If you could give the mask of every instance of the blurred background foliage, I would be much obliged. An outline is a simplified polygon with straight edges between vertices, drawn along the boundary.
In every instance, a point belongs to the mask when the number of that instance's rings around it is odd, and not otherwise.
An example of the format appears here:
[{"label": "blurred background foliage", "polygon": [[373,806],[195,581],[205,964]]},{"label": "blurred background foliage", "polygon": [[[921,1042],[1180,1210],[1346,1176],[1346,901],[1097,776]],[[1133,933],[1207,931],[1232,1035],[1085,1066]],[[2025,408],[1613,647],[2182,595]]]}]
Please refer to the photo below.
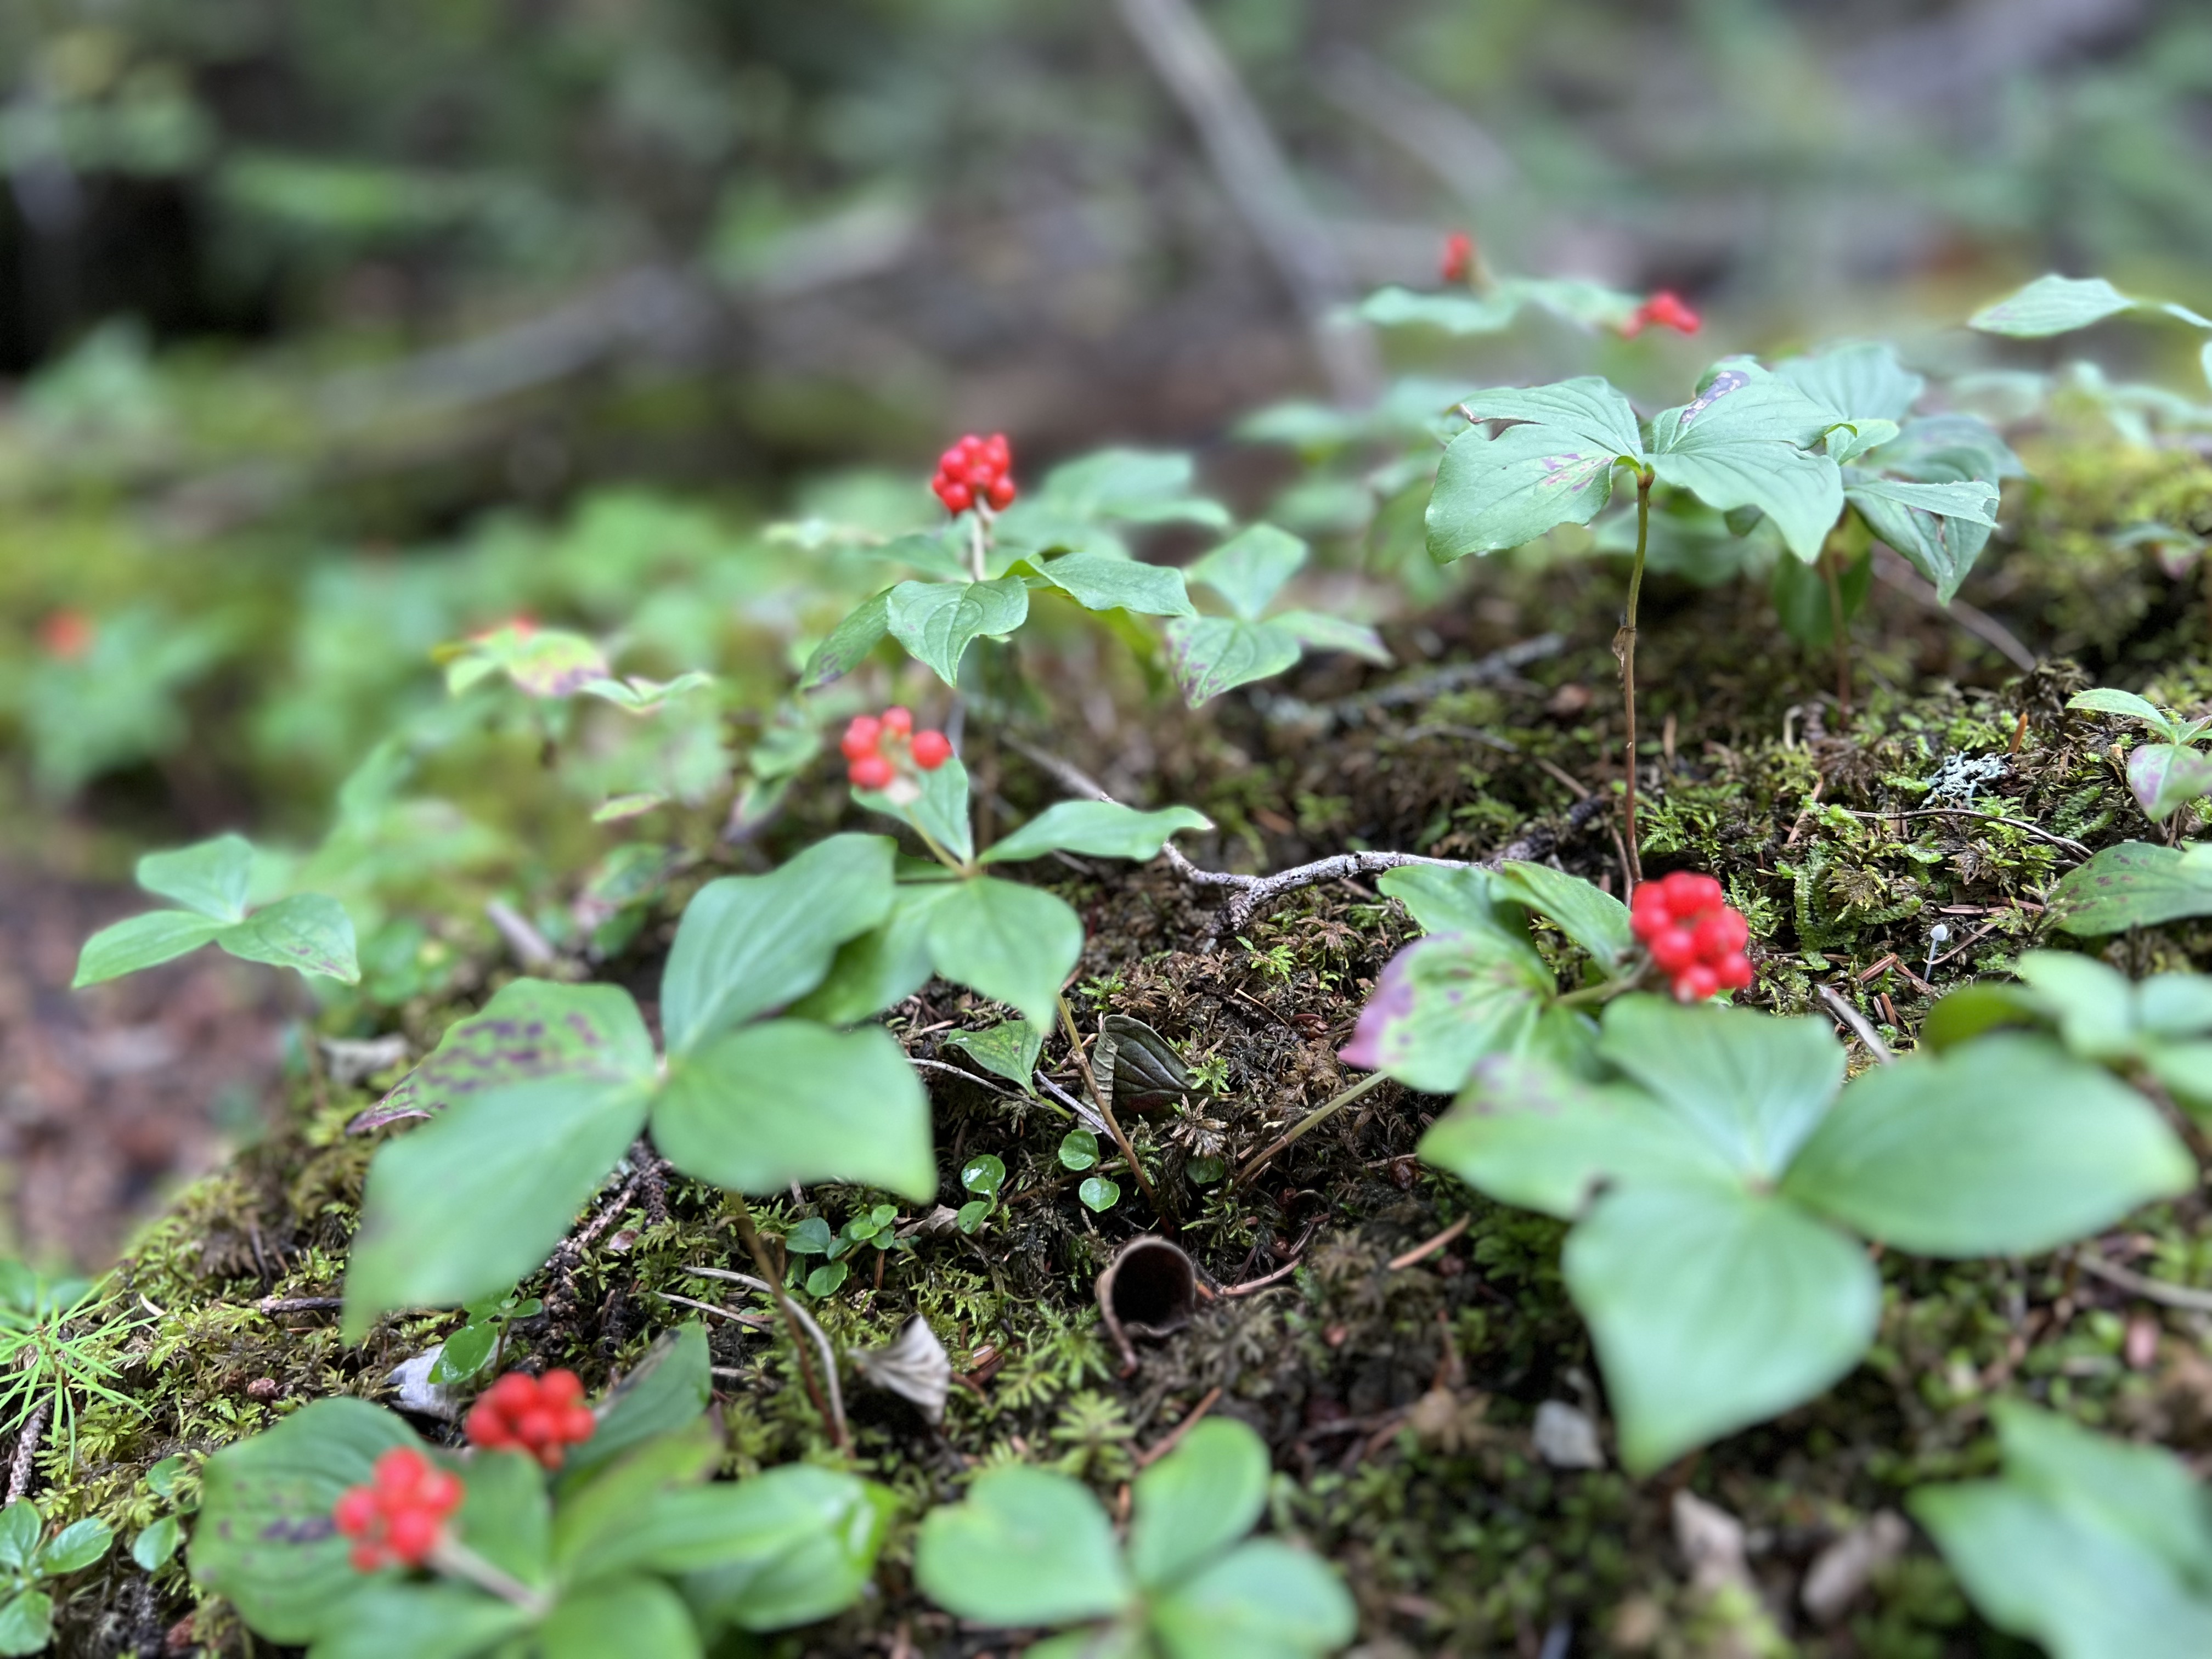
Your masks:
[{"label": "blurred background foliage", "polygon": [[[656,790],[679,809],[767,786],[813,753],[813,726],[782,702],[794,655],[873,580],[866,561],[763,532],[780,515],[898,530],[921,520],[927,455],[960,429],[1010,430],[1026,471],[1110,437],[1200,447],[1214,487],[1253,509],[1285,483],[1280,459],[1227,438],[1240,413],[1288,396],[1368,398],[1437,343],[1376,342],[1342,319],[1349,301],[1382,282],[1430,284],[1443,232],[1468,226],[1498,268],[1682,289],[1716,319],[1696,343],[1514,337],[1465,347],[1452,361],[1502,378],[1579,363],[1669,387],[1719,351],[1958,316],[2019,276],[2056,266],[2205,305],[2212,252],[2212,16],[2191,0],[15,0],[0,11],[0,372],[13,378],[0,413],[0,685],[16,842],[106,872],[129,847],[246,822],[295,843],[386,859],[402,819],[429,863],[514,874],[550,803]],[[717,689],[642,724],[604,708],[560,732],[508,687],[447,700],[430,648],[521,611],[602,637],[628,672],[717,672]],[[1309,532],[1339,531],[1322,567],[1400,568],[1407,534],[1322,491],[1276,503]],[[426,817],[417,797],[441,763],[471,810]],[[1991,348],[1929,329],[1917,349],[1954,361]],[[2120,358],[2182,347],[2141,330],[2116,341]],[[626,839],[585,824],[582,854]]]}]

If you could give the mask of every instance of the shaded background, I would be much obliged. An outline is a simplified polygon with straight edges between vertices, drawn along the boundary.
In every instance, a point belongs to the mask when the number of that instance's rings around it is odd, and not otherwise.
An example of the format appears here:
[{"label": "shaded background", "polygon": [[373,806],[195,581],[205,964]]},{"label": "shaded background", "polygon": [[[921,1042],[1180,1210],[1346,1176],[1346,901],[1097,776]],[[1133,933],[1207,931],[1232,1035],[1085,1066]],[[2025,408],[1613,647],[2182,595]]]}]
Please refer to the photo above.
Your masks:
[{"label": "shaded background", "polygon": [[[1025,468],[1112,438],[1196,447],[1216,487],[1253,507],[1280,478],[1224,435],[1240,412],[1292,394],[1361,401],[1437,345],[1376,340],[1343,314],[1371,286],[1431,283],[1443,232],[1469,228],[1498,269],[1680,289],[1713,319],[1680,367],[1735,345],[1799,342],[1963,313],[2021,276],[2055,268],[2208,306],[2212,300],[2212,15],[2193,0],[15,0],[0,15],[0,1155],[16,1191],[2,1246],[95,1262],[165,1184],[250,1130],[299,1034],[300,996],[259,972],[199,959],[93,995],[64,992],[76,940],[137,902],[115,888],[136,852],[238,826],[304,847],[331,831],[330,799],[400,711],[438,703],[429,647],[521,608],[589,629],[630,625],[638,595],[680,577],[682,601],[631,629],[651,665],[721,668],[738,722],[781,696],[783,653],[810,613],[792,553],[757,534],[765,515],[815,510],[896,520],[939,444],[970,427],[1012,432]],[[363,954],[386,998],[435,994],[451,917],[542,875],[517,815],[441,800],[406,844],[483,885],[369,912]],[[1452,359],[1507,378],[1559,356],[1544,337],[1465,346]],[[1356,520],[1322,554],[1356,572],[1368,551]],[[2141,330],[2112,337],[2108,360],[2172,346]],[[1924,356],[1965,349],[1930,331]]]}]

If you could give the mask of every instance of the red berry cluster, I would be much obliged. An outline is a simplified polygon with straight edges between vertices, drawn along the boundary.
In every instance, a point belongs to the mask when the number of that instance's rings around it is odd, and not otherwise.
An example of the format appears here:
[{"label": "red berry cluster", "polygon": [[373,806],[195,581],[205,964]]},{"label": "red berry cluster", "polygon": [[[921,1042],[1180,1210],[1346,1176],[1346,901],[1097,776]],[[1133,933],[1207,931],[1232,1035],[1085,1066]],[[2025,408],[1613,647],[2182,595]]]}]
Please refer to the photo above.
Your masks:
[{"label": "red berry cluster", "polygon": [[931,488],[948,511],[956,514],[985,504],[993,510],[1003,510],[1012,502],[1018,491],[1011,476],[1011,453],[1004,434],[994,434],[987,439],[971,433],[942,453]]},{"label": "red berry cluster", "polygon": [[50,657],[64,662],[82,659],[95,642],[96,630],[94,622],[82,611],[64,609],[50,614],[40,625],[39,636],[41,649]]},{"label": "red berry cluster", "polygon": [[1699,314],[1673,291],[1662,289],[1650,295],[1619,328],[1623,337],[1633,338],[1649,326],[1670,327],[1686,335],[1693,335],[1700,330],[1702,319]]},{"label": "red berry cluster", "polygon": [[904,707],[888,708],[881,716],[858,715],[848,726],[840,747],[848,763],[848,781],[855,787],[881,792],[890,785],[897,775],[896,750],[904,745],[916,768],[923,771],[934,771],[953,755],[951,743],[942,732],[930,729],[915,731],[912,713]]},{"label": "red berry cluster", "polygon": [[1683,1002],[1700,1001],[1723,988],[1741,989],[1750,986],[1753,975],[1745,949],[1749,939],[1747,923],[1742,914],[1727,904],[1719,882],[1708,876],[1678,871],[1657,881],[1638,885],[1631,897],[1632,930],[1648,949],[1652,963],[1669,979],[1674,996]]},{"label": "red berry cluster", "polygon": [[446,1517],[458,1507],[464,1495],[461,1481],[452,1473],[433,1466],[421,1452],[410,1447],[395,1447],[377,1458],[369,1484],[348,1488],[334,1506],[333,1521],[339,1534],[356,1540],[349,1553],[352,1565],[360,1571],[374,1571],[395,1562],[411,1567],[421,1566],[437,1546]]},{"label": "red berry cluster", "polygon": [[1473,270],[1474,250],[1474,240],[1468,232],[1452,232],[1445,240],[1440,268],[1442,279],[1447,283],[1462,283],[1468,279]]},{"label": "red berry cluster", "polygon": [[486,1449],[520,1449],[550,1470],[561,1467],[566,1446],[588,1441],[597,1427],[597,1417],[583,1401],[584,1388],[574,1372],[556,1369],[537,1379],[523,1372],[510,1372],[500,1377],[468,1412],[465,1426],[471,1443]]}]

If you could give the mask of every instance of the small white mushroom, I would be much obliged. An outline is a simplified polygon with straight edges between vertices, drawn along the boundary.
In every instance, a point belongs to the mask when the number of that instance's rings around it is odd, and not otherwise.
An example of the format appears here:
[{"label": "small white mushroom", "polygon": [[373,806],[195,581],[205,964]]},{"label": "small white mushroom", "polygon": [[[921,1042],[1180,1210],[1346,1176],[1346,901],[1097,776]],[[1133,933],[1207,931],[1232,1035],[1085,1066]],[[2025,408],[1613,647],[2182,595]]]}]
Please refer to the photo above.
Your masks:
[{"label": "small white mushroom", "polygon": [[923,1317],[913,1318],[892,1343],[882,1349],[853,1351],[849,1356],[854,1366],[870,1383],[899,1395],[915,1403],[932,1425],[942,1423],[953,1370],[945,1350]]}]

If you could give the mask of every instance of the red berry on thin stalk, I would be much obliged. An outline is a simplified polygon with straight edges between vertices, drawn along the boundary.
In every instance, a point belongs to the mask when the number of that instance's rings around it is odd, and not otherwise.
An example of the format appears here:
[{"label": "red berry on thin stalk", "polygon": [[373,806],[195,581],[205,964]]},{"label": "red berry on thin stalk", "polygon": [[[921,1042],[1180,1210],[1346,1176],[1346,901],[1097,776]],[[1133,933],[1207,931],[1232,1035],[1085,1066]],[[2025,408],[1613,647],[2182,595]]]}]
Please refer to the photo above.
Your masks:
[{"label": "red berry on thin stalk", "polygon": [[911,751],[915,765],[924,771],[934,771],[951,757],[953,751],[949,740],[943,732],[933,730],[924,730],[915,733],[911,745]]},{"label": "red berry on thin stalk", "polygon": [[880,791],[889,787],[896,776],[896,769],[888,758],[880,755],[871,755],[852,762],[848,767],[848,781],[854,787],[872,791]]},{"label": "red berry on thin stalk", "polygon": [[1472,235],[1463,231],[1449,233],[1445,240],[1440,266],[1441,278],[1447,283],[1459,283],[1467,281],[1472,271],[1474,248]]},{"label": "red berry on thin stalk", "polygon": [[841,740],[841,750],[848,760],[856,760],[877,752],[882,731],[882,722],[874,716],[862,715],[855,717],[848,725]]}]

